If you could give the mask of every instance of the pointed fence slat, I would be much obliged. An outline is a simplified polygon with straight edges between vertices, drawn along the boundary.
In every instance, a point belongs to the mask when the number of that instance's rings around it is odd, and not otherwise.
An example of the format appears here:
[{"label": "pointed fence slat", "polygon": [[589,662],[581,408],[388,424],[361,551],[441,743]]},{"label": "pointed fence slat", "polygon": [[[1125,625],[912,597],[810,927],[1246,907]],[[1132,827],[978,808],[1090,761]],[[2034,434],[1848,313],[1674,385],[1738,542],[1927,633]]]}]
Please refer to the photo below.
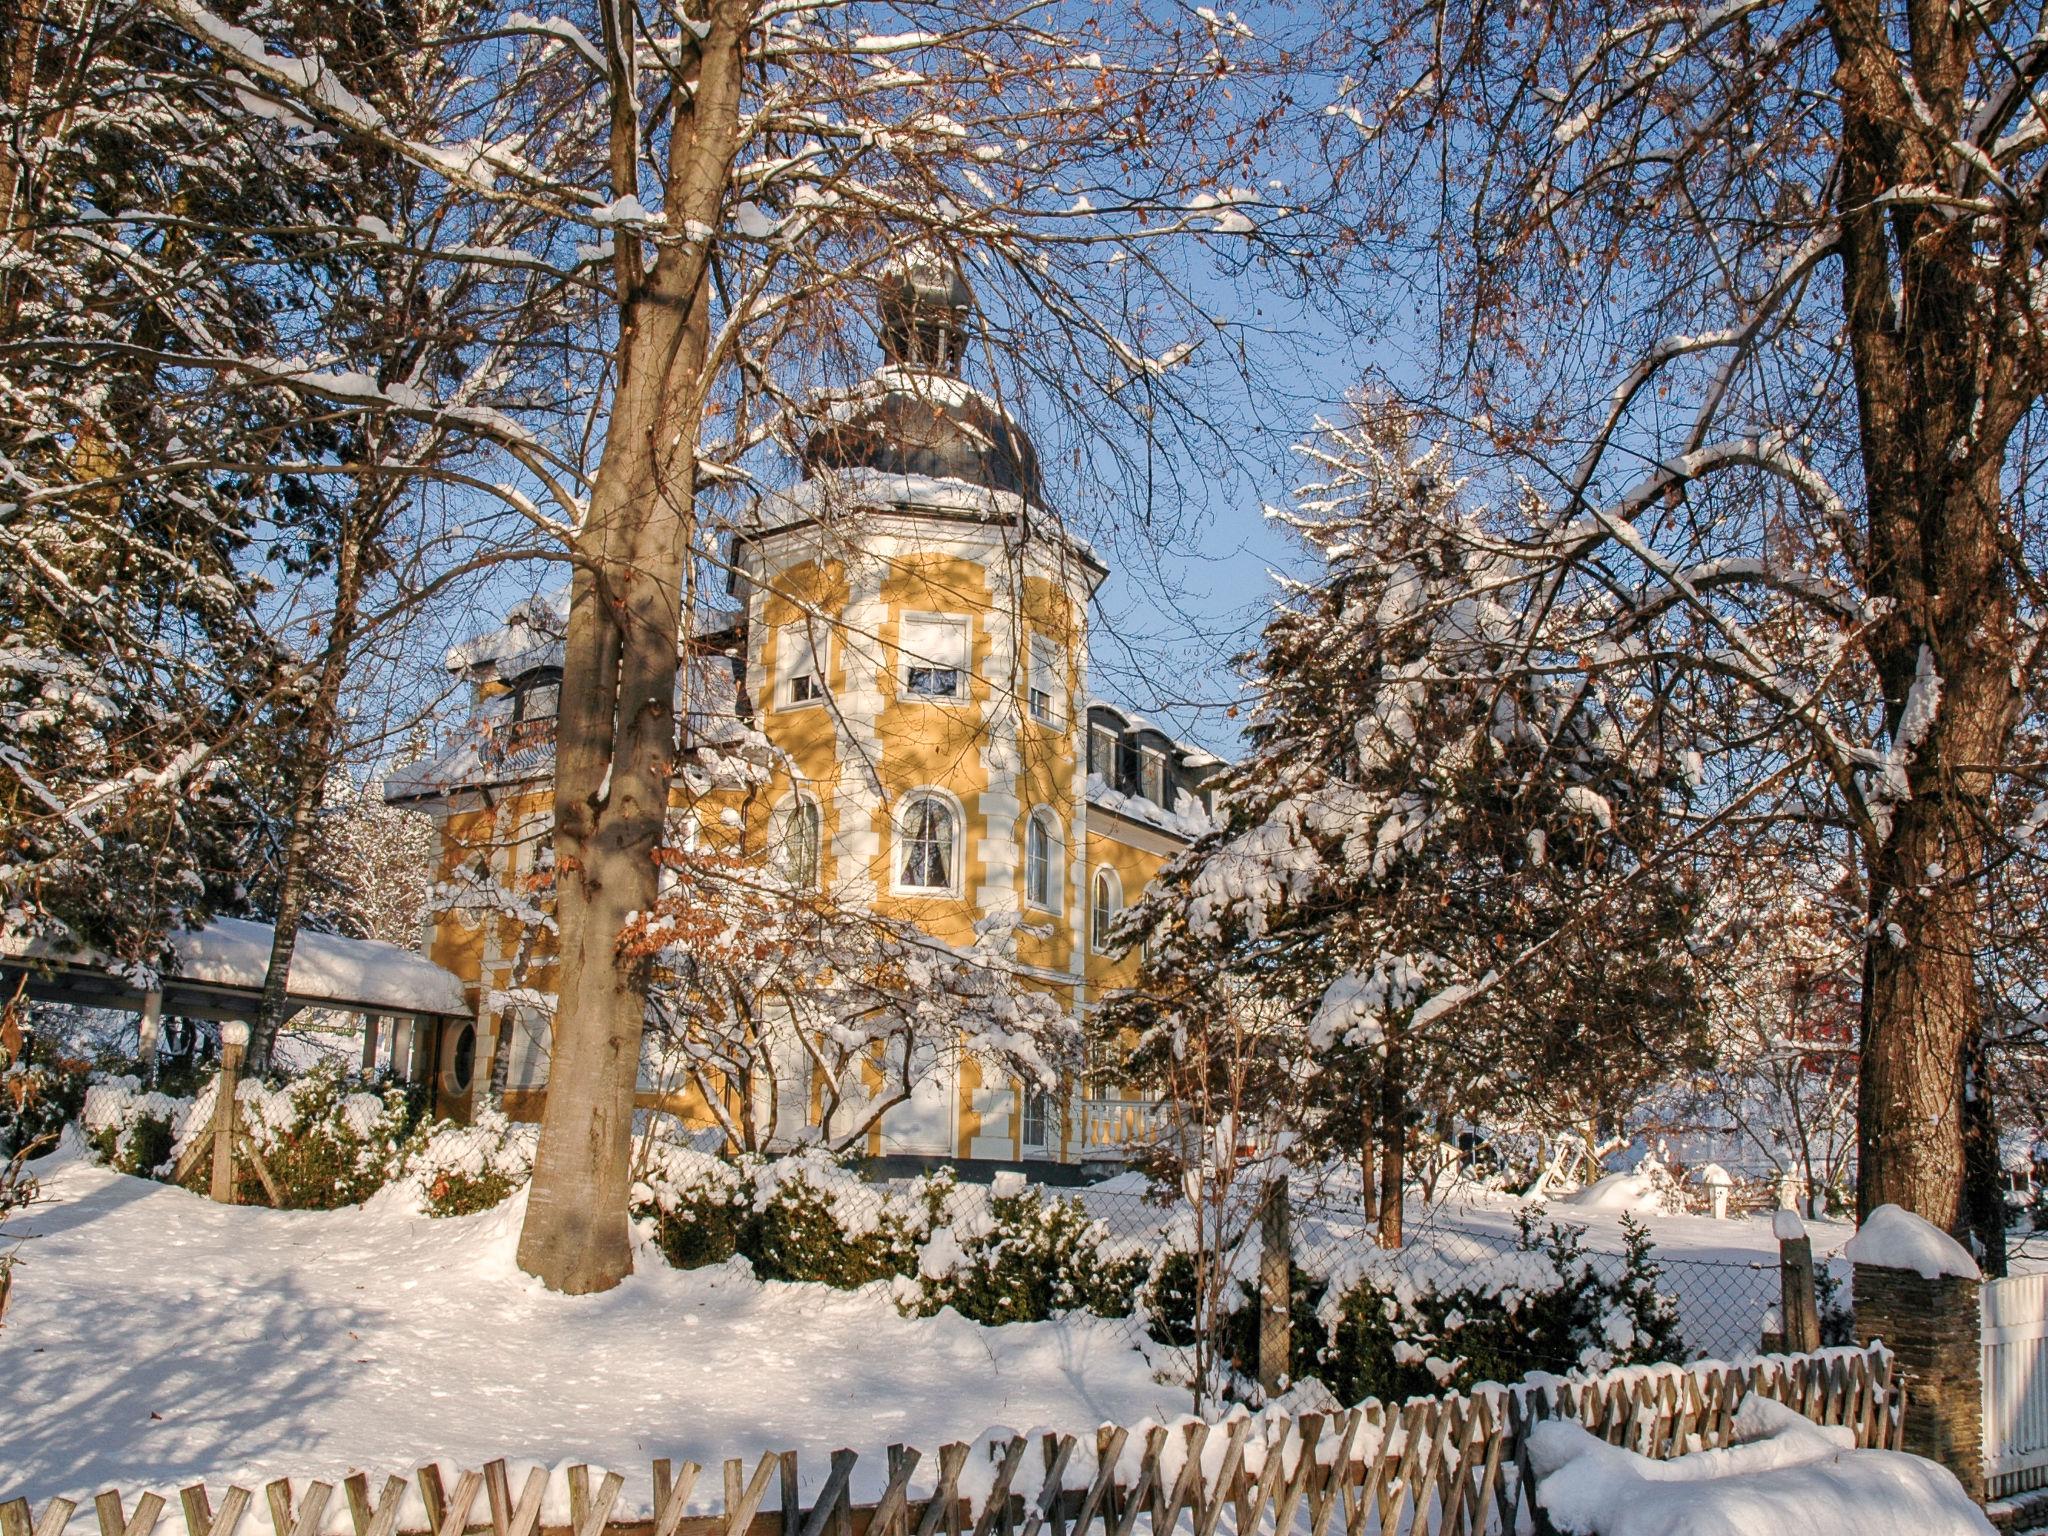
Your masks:
[{"label": "pointed fence slat", "polygon": [[[767,1452],[749,1477],[741,1459],[723,1463],[723,1511],[687,1513],[703,1469],[696,1463],[653,1462],[651,1512],[615,1519],[626,1478],[578,1464],[566,1469],[570,1521],[565,1527],[541,1525],[551,1474],[534,1466],[515,1497],[505,1461],[458,1473],[451,1492],[436,1463],[384,1479],[373,1504],[370,1476],[356,1471],[340,1482],[353,1536],[969,1536],[1217,1536],[1224,1513],[1233,1511],[1235,1536],[1491,1536],[1550,1527],[1535,1502],[1530,1432],[1546,1418],[1569,1418],[1610,1442],[1660,1460],[1730,1443],[1740,1403],[1751,1394],[1769,1397],[1819,1422],[1849,1427],[1862,1447],[1896,1448],[1907,1386],[1887,1354],[1873,1350],[1763,1360],[1413,1400],[1395,1408],[1371,1400],[1347,1411],[1146,1427],[1133,1479],[1120,1481],[1132,1431],[1109,1424],[1096,1437],[1096,1465],[1084,1487],[1070,1487],[1077,1437],[1046,1433],[1032,1457],[1022,1435],[989,1447],[996,1464],[984,1497],[963,1497],[959,1485],[972,1448],[958,1442],[939,1447],[929,1497],[911,1491],[925,1455],[911,1446],[888,1446],[881,1495],[871,1505],[854,1503],[855,1451],[836,1450],[813,1503],[804,1509],[796,1452]],[[274,1536],[322,1536],[336,1485],[280,1478],[262,1489]],[[98,1536],[159,1536],[165,1497],[106,1489],[91,1500]],[[186,1536],[237,1536],[256,1495],[242,1486],[224,1489],[217,1510],[203,1485],[180,1491]],[[52,1498],[38,1514],[23,1497],[0,1501],[0,1536],[68,1536],[76,1502]],[[417,1531],[398,1526],[411,1486],[418,1491],[428,1523]],[[780,1477],[781,1508],[763,1511],[769,1485]],[[1262,1452],[1256,1474],[1246,1469],[1255,1442]]]}]

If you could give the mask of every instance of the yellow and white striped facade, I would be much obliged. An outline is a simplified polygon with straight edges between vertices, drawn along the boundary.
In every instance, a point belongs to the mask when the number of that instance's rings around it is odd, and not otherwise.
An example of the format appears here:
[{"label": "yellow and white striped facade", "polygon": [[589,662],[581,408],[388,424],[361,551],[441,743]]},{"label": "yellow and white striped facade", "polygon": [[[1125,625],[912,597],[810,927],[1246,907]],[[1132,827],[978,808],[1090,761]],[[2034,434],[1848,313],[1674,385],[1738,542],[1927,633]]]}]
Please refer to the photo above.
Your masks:
[{"label": "yellow and white striped facade", "polygon": [[[943,450],[932,475],[896,454],[872,463],[814,462],[793,494],[772,500],[732,548],[734,611],[698,626],[704,651],[692,661],[686,737],[750,755],[753,775],[720,774],[717,754],[685,752],[673,798],[706,831],[772,858],[798,857],[839,903],[907,922],[945,944],[963,948],[988,931],[1004,933],[1027,984],[1051,990],[1079,1016],[1134,975],[1136,956],[1111,954],[1100,931],[1207,822],[1202,783],[1218,761],[1088,694],[1088,604],[1107,570],[1035,503],[1035,470],[1019,492]],[[450,657],[474,684],[482,733],[500,748],[466,747],[394,782],[388,794],[431,811],[443,827],[444,887],[474,886],[484,868],[513,900],[545,856],[551,754],[544,748],[559,670],[545,609],[528,604],[506,628]],[[1155,1128],[1154,1110],[1106,1071],[1076,1072],[1056,1096],[1040,1095],[970,1059],[941,1065],[869,1134],[867,1152],[949,1159],[1080,1162],[1116,1157]],[[491,915],[453,902],[435,918],[431,957],[473,983],[480,1006],[467,1095],[496,1090],[514,1114],[533,1114],[545,1082],[545,1011],[534,1005],[553,983],[545,940],[513,909]],[[881,376],[896,421],[927,403],[938,425],[969,389],[948,371],[887,368]],[[817,1110],[799,1085],[783,1123]],[[659,1101],[688,1119],[707,1118],[683,1096]]]}]

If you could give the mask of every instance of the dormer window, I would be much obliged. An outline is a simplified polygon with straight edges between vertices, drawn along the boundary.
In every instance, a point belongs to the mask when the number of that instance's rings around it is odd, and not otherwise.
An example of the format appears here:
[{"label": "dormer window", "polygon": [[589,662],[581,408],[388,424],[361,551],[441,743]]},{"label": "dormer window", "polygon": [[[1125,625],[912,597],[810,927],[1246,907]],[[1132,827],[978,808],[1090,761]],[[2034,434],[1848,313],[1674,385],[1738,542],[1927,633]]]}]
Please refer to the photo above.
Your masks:
[{"label": "dormer window", "polygon": [[558,714],[560,689],[558,680],[529,683],[518,689],[514,696],[514,719],[521,721],[555,718]]},{"label": "dormer window", "polygon": [[970,674],[969,622],[961,616],[905,615],[901,622],[901,675],[904,694],[916,699],[931,701],[961,700],[967,696],[967,680]]},{"label": "dormer window", "polygon": [[1141,751],[1142,765],[1141,790],[1144,798],[1159,806],[1166,807],[1166,764],[1164,753],[1148,748]]},{"label": "dormer window", "polygon": [[1106,786],[1115,787],[1118,736],[1114,730],[1098,724],[1091,727],[1089,735],[1088,758],[1088,772],[1100,778]]},{"label": "dormer window", "polygon": [[1140,777],[1140,752],[1136,745],[1127,738],[1122,738],[1117,742],[1116,757],[1116,774],[1112,785],[1120,792],[1129,795],[1138,793]]}]

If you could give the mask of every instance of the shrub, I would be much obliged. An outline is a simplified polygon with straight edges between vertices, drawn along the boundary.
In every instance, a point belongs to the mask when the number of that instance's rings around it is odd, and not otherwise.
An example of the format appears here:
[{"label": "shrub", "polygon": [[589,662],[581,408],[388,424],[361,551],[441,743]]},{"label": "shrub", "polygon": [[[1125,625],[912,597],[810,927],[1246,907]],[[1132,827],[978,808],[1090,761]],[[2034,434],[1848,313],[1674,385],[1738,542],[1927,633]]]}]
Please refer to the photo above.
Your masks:
[{"label": "shrub", "polygon": [[1105,1317],[1129,1316],[1150,1266],[1148,1253],[1136,1245],[1117,1243],[1078,1200],[1046,1197],[1036,1188],[991,1198],[985,1221],[936,1229],[919,1260],[925,1283],[920,1308],[927,1314],[949,1305],[971,1320],[988,1324],[1043,1320],[1068,1311],[1086,1311]]},{"label": "shrub", "polygon": [[[324,1064],[280,1087],[245,1078],[236,1091],[241,1118],[277,1185],[279,1203],[286,1208],[329,1209],[362,1202],[401,1172],[422,1141],[423,1092],[393,1083],[375,1093],[362,1091],[339,1064]],[[211,1135],[215,1078],[193,1099],[142,1091],[138,1079],[119,1075],[96,1082],[84,1096],[80,1119],[89,1143],[100,1156],[121,1171],[166,1178],[190,1145]],[[251,1160],[237,1159],[236,1198],[243,1203],[266,1204],[271,1200]],[[211,1151],[199,1156],[188,1178],[198,1188],[211,1178]]]},{"label": "shrub", "polygon": [[[1196,1256],[1183,1246],[1173,1245],[1161,1253],[1144,1291],[1147,1334],[1156,1341],[1179,1349],[1195,1345],[1200,1302]],[[1216,1324],[1217,1359],[1248,1381],[1257,1376],[1261,1303],[1257,1285],[1234,1272],[1223,1280],[1222,1313]],[[1317,1374],[1326,1350],[1326,1330],[1321,1313],[1326,1286],[1322,1280],[1290,1264],[1291,1321],[1289,1375],[1296,1379]],[[1242,1261],[1234,1256],[1233,1271],[1242,1270]]]},{"label": "shrub", "polygon": [[8,1158],[27,1147],[50,1140],[80,1113],[90,1080],[90,1063],[62,1053],[57,1044],[41,1033],[31,1034],[26,1059],[0,1069],[0,1158]]},{"label": "shrub", "polygon": [[418,1185],[422,1210],[432,1217],[453,1217],[479,1213],[502,1204],[530,1179],[537,1129],[513,1124],[501,1111],[486,1106],[466,1125],[443,1121],[429,1128],[407,1161],[407,1172]]},{"label": "shrub", "polygon": [[[413,1086],[390,1083],[378,1094],[356,1091],[340,1065],[325,1062],[280,1089],[238,1094],[244,1119],[278,1187],[278,1206],[287,1209],[332,1209],[361,1203],[397,1175],[415,1148],[425,1106],[424,1093]],[[237,1162],[237,1198],[248,1203],[265,1203],[266,1193],[253,1166]],[[194,1119],[210,1113],[210,1093],[194,1103]],[[210,1164],[210,1157],[200,1159],[201,1170]]]},{"label": "shrub", "polygon": [[[1388,1402],[1490,1381],[1513,1382],[1537,1371],[1564,1373],[1683,1358],[1674,1302],[1655,1288],[1659,1276],[1645,1228],[1624,1217],[1625,1251],[1620,1274],[1604,1277],[1582,1252],[1582,1230],[1554,1223],[1539,1237],[1525,1218],[1514,1253],[1475,1276],[1464,1270],[1435,1275],[1424,1267],[1422,1283],[1395,1267],[1399,1255],[1375,1256],[1323,1306],[1328,1331],[1317,1369],[1325,1382],[1344,1403],[1374,1397]],[[1461,1277],[1455,1285],[1438,1284],[1453,1272]]]},{"label": "shrub", "polygon": [[171,1171],[175,1133],[170,1113],[141,1112],[121,1124],[109,1124],[88,1133],[88,1143],[96,1154],[110,1166],[123,1173],[152,1177],[165,1177]]}]

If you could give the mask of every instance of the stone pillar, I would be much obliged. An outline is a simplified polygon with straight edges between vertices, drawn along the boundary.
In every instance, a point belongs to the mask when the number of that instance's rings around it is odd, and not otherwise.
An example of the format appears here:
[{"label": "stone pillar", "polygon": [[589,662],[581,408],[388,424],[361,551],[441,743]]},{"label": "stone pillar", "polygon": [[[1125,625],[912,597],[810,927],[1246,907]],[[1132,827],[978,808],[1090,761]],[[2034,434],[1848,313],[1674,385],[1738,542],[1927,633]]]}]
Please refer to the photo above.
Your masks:
[{"label": "stone pillar", "polygon": [[1871,1214],[1847,1251],[1854,1265],[1855,1330],[1859,1344],[1881,1341],[1891,1350],[1907,1387],[1902,1449],[1948,1466],[1974,1498],[1983,1497],[1981,1279],[1973,1259],[1951,1236],[1895,1206],[1884,1206]]}]

